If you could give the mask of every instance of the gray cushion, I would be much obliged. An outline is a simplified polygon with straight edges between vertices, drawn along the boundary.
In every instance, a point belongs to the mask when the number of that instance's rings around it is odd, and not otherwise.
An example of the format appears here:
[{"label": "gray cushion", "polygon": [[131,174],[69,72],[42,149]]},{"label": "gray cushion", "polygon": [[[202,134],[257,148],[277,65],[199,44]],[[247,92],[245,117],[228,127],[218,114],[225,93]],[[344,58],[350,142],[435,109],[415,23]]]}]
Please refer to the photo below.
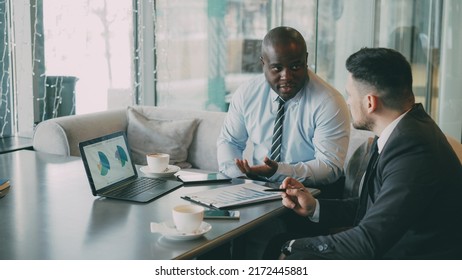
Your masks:
[{"label": "gray cushion", "polygon": [[183,168],[187,168],[191,166],[186,161],[188,154],[188,149],[192,141],[194,133],[198,124],[198,120],[194,119],[168,120],[148,118],[132,107],[127,108],[127,117],[128,121],[127,136],[131,150],[132,158],[135,164],[146,165],[146,154],[150,153],[159,152],[170,154],[170,164],[177,165]]}]

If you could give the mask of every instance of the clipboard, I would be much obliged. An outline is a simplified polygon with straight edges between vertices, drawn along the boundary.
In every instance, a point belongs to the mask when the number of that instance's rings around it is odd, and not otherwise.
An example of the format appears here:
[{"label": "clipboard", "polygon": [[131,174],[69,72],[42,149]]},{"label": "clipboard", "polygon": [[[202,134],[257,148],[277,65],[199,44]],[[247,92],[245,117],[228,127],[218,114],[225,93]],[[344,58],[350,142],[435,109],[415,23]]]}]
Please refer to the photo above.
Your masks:
[{"label": "clipboard", "polygon": [[271,189],[271,188],[253,183],[245,183],[243,184],[233,185],[189,194],[181,197],[184,199],[210,208],[219,209],[241,206],[266,201],[281,200],[281,194],[274,192],[268,192],[264,189]]}]

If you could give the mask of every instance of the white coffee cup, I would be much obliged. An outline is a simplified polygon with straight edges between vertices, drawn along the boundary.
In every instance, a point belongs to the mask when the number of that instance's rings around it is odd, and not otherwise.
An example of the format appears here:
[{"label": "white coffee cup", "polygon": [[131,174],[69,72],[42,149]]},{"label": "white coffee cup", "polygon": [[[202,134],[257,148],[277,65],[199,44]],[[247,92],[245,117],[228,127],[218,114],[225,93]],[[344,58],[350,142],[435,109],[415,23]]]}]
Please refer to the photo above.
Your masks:
[{"label": "white coffee cup", "polygon": [[150,171],[158,173],[164,172],[168,169],[169,159],[170,158],[169,154],[163,153],[152,153],[146,155],[147,164]]},{"label": "white coffee cup", "polygon": [[172,215],[174,224],[176,228],[179,232],[186,233],[192,233],[196,231],[200,226],[203,220],[204,214],[204,207],[198,205],[194,205],[181,205],[175,206],[172,210]]}]

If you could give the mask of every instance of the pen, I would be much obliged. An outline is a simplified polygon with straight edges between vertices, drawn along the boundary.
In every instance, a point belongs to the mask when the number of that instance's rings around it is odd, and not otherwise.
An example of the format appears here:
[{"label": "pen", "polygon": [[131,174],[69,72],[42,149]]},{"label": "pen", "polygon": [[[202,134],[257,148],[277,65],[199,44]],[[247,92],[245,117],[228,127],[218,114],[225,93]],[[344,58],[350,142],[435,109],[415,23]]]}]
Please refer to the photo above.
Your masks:
[{"label": "pen", "polygon": [[263,191],[272,192],[285,192],[287,190],[294,190],[294,189],[296,190],[303,191],[303,188],[289,188],[287,189],[266,189]]}]

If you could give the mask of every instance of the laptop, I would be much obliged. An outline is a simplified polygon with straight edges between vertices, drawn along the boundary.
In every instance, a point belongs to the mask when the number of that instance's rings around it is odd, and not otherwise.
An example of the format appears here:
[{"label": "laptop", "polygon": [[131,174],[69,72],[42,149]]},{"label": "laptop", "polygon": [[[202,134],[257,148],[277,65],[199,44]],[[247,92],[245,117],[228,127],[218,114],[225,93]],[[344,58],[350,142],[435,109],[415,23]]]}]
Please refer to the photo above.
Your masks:
[{"label": "laptop", "polygon": [[103,197],[138,202],[148,202],[157,198],[180,187],[183,183],[178,181],[168,180],[161,178],[155,178],[139,177],[130,155],[130,151],[125,133],[121,131],[79,143],[79,147],[86,173],[91,189],[93,196]]}]

